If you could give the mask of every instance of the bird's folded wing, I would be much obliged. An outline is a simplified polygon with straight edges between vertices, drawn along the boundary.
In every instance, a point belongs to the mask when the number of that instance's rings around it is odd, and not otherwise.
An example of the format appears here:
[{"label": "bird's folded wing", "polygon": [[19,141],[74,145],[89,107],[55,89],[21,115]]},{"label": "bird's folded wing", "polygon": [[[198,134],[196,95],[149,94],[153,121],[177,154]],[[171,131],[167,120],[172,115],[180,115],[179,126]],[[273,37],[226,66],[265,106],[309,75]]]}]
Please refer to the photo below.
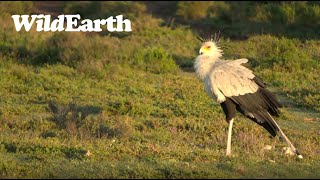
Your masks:
[{"label": "bird's folded wing", "polygon": [[248,93],[253,93],[257,91],[258,89],[258,85],[252,80],[255,76],[252,72],[252,71],[245,67],[240,64],[245,63],[249,61],[246,59],[238,59],[240,60],[228,61],[219,64],[212,69],[210,77],[211,81],[211,83],[214,87],[219,89],[219,90],[224,96],[229,97],[247,94]]}]

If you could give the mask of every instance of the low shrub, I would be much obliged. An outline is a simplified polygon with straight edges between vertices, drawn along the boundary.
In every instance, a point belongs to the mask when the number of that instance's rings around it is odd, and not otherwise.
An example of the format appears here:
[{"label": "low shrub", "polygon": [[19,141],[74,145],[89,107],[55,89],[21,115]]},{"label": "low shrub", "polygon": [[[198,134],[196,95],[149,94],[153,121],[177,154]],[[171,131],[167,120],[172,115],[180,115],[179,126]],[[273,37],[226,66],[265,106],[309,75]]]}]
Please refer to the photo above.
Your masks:
[{"label": "low shrub", "polygon": [[1,15],[5,13],[11,14],[31,14],[34,10],[34,5],[32,1],[4,1],[0,2],[0,13]]},{"label": "low shrub", "polygon": [[167,53],[163,48],[158,47],[154,47],[150,48],[142,49],[135,54],[133,59],[130,63],[135,66],[140,68],[144,68],[147,72],[148,71],[155,73],[161,73],[174,72],[178,70],[178,68],[170,54]]}]

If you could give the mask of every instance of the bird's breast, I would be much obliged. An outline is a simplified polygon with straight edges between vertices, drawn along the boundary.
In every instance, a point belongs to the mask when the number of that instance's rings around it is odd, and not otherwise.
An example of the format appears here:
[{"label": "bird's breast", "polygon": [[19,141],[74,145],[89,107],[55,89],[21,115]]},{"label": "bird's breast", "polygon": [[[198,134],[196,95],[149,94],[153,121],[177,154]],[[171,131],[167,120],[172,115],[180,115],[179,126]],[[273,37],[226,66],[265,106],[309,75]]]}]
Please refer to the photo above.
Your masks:
[{"label": "bird's breast", "polygon": [[210,78],[206,77],[204,80],[205,90],[209,96],[215,100],[217,100],[216,94],[215,96],[213,89],[213,86],[210,80]]}]

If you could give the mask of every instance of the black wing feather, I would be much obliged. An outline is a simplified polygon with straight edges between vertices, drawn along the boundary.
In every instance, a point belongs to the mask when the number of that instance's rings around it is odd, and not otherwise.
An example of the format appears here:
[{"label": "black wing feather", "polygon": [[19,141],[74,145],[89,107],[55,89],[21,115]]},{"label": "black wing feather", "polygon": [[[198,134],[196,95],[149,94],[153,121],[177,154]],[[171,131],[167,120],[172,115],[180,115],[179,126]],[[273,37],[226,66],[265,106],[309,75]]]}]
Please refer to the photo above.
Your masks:
[{"label": "black wing feather", "polygon": [[[259,87],[256,93],[250,93],[242,95],[229,97],[236,106],[237,110],[258,124],[262,126],[273,136],[275,136],[278,129],[274,122],[274,120],[270,117],[268,113],[274,116],[279,116],[279,110],[282,106],[271,92],[266,89],[266,85],[259,77],[255,76],[253,80]],[[229,118],[230,120],[230,115]]]}]

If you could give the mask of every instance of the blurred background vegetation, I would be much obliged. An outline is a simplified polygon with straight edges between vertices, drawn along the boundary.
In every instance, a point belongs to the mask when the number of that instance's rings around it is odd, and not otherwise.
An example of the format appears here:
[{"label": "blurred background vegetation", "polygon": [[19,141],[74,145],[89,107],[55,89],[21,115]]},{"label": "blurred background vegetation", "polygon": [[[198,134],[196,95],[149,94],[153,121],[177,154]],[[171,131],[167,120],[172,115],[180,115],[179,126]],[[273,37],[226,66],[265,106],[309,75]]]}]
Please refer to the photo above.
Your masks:
[{"label": "blurred background vegetation", "polygon": [[[219,107],[213,107],[205,93],[201,84],[193,72],[193,61],[197,55],[200,43],[195,36],[207,37],[218,31],[222,34],[221,42],[230,42],[224,50],[224,59],[248,58],[250,67],[280,96],[291,102],[286,105],[298,107],[302,111],[320,112],[320,1],[256,1],[229,1],[197,1],[187,2],[171,1],[149,2],[87,1],[43,2],[1,1],[0,6],[0,88],[1,93],[0,112],[2,137],[1,152],[40,153],[64,153],[69,158],[83,158],[82,150],[70,145],[89,146],[91,142],[106,137],[108,144],[114,138],[125,139],[127,143],[115,145],[113,151],[118,153],[114,160],[138,153],[143,148],[151,149],[152,153],[140,158],[146,158],[143,163],[155,163],[154,155],[161,151],[160,157],[172,152],[161,147],[160,143],[167,143],[178,151],[172,155],[189,162],[202,162],[203,158],[216,156],[218,152],[209,153],[202,147],[221,148],[221,155],[224,151],[224,142],[216,136],[224,134],[222,121],[212,122],[211,117],[224,119]],[[51,14],[54,18],[61,14],[80,14],[82,18],[103,19],[121,14],[132,21],[132,32],[109,33],[105,28],[101,33],[65,32],[35,32],[35,25],[30,32],[21,31],[16,33],[11,15],[16,14],[40,14]],[[234,145],[242,151],[245,147],[250,154],[256,150],[259,139],[242,139],[253,134],[264,134],[257,126],[245,133],[236,137],[246,145]],[[310,130],[309,125],[305,131],[311,133],[304,150],[315,157],[319,157],[319,141],[318,130]],[[28,166],[23,166],[24,171],[14,175],[14,166],[10,159],[2,163],[0,177],[26,177]],[[171,175],[171,165],[160,164],[163,177],[184,177],[182,174],[194,174],[186,169],[172,168],[184,173]],[[226,174],[213,174],[204,164],[202,173],[202,177],[243,177],[240,162],[238,176],[232,176],[233,170]],[[197,155],[185,153],[187,146],[180,143],[186,141],[193,143],[193,147],[200,148]],[[139,177],[144,171],[131,172],[121,163],[116,166],[126,170],[123,177]],[[34,177],[62,177],[55,173],[42,174],[36,171]],[[307,137],[297,132],[286,130],[299,140]],[[44,141],[49,137],[63,139],[51,144]],[[102,146],[97,145],[95,153],[105,153]],[[283,119],[293,121],[289,113],[285,113]],[[66,144],[63,138],[75,138],[81,141],[71,140]],[[264,157],[260,152],[254,152],[256,158]],[[106,177],[122,177],[121,172]],[[274,177],[288,177],[286,173],[280,175],[276,173]],[[298,122],[292,127],[307,127]],[[253,172],[246,177],[257,177]],[[315,174],[310,173],[310,177],[320,177]],[[245,125],[240,125],[239,129],[246,129]],[[35,141],[39,148],[33,149]],[[98,170],[104,171],[103,167],[97,166]],[[152,147],[143,143],[154,143]],[[84,141],[88,135],[91,141]],[[128,149],[127,142],[134,149]],[[110,154],[102,155],[112,159]],[[221,130],[211,130],[221,126]],[[291,160],[282,159],[284,163]],[[65,168],[72,172],[77,170]],[[109,164],[108,169],[115,167]],[[75,174],[71,177],[82,177]],[[51,149],[43,147],[43,143]],[[254,169],[254,165],[246,164]],[[174,133],[183,132],[179,135]]]},{"label": "blurred background vegetation", "polygon": [[[226,2],[222,1],[208,2],[195,1],[189,2],[164,1],[160,2],[132,2],[124,1],[118,2],[114,1],[102,2],[98,1],[64,2],[18,2],[1,2],[0,11],[2,23],[7,25],[1,27],[0,47],[2,60],[9,60],[23,64],[34,65],[52,64],[59,63],[87,73],[98,73],[110,64],[128,64],[133,67],[144,68],[157,73],[174,71],[179,68],[184,69],[192,69],[193,60],[196,56],[199,43],[196,39],[196,35],[207,37],[220,30],[224,40],[231,40],[229,48],[225,50],[225,58],[249,58],[253,67],[257,69],[258,73],[274,85],[284,88],[298,102],[315,109],[320,110],[319,102],[319,86],[318,75],[320,52],[319,48],[320,26],[320,1],[313,1],[289,2],[285,1],[273,2],[262,1],[256,2]],[[47,13],[56,16],[60,14],[80,14],[82,18],[100,19],[121,14],[132,21],[133,33],[108,33],[105,28],[101,33],[91,33],[39,32],[16,32],[10,14],[31,14],[33,13]]]}]

